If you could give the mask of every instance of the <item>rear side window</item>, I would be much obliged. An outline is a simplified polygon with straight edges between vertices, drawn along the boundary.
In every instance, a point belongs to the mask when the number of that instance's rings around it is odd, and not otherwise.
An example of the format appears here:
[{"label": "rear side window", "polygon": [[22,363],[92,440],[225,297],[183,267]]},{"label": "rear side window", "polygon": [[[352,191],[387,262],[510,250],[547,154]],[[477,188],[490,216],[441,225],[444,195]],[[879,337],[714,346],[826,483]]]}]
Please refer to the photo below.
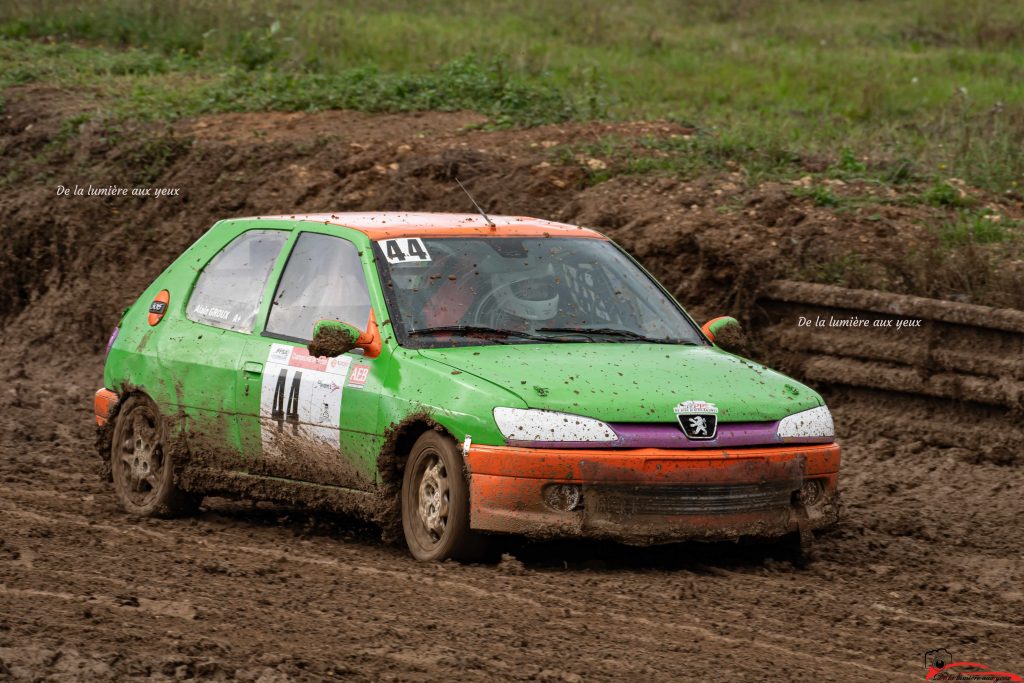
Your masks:
[{"label": "rear side window", "polygon": [[366,283],[358,251],[354,244],[342,238],[316,233],[301,233],[284,269],[273,300],[266,328],[266,334],[302,341],[310,341],[315,323],[322,319],[336,320],[350,324],[361,330],[366,328],[371,307]]},{"label": "rear side window", "polygon": [[239,235],[211,260],[201,273],[188,303],[187,316],[190,320],[217,327],[247,333],[252,331],[267,280],[288,234],[283,231],[253,230]]}]

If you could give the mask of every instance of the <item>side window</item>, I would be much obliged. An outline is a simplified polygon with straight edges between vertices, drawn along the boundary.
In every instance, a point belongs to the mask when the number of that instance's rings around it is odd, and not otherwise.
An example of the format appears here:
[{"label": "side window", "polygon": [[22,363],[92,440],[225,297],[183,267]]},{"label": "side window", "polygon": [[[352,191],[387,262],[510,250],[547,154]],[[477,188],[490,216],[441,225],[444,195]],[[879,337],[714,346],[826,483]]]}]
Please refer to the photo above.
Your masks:
[{"label": "side window", "polygon": [[283,272],[273,300],[266,328],[267,334],[306,341],[310,340],[315,323],[322,319],[336,320],[350,324],[361,330],[365,329],[371,309],[367,286],[357,248],[349,241],[333,236],[314,233],[302,233],[297,240]]},{"label": "side window", "polygon": [[190,320],[217,327],[247,333],[252,330],[267,280],[288,234],[284,231],[254,230],[241,234],[219,252],[206,266],[200,274],[188,303],[186,314]]}]

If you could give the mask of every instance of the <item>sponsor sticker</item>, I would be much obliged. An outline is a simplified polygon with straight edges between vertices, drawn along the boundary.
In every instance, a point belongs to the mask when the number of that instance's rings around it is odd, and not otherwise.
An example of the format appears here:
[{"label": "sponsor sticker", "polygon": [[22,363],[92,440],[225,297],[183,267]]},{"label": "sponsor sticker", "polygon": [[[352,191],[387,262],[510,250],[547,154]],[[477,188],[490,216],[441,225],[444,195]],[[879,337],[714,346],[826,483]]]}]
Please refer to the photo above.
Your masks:
[{"label": "sponsor sticker", "polygon": [[361,387],[365,386],[370,370],[370,366],[361,364],[356,364],[352,366],[349,377],[348,386]]},{"label": "sponsor sticker", "polygon": [[265,455],[280,455],[277,443],[279,436],[292,436],[322,442],[336,447],[340,445],[339,431],[344,381],[351,363],[351,357],[321,358],[311,356],[305,348],[273,343],[268,354],[262,380],[260,407],[260,419],[263,447]]},{"label": "sponsor sticker", "polygon": [[351,362],[351,358],[343,356],[332,358],[311,356],[306,348],[279,344],[273,344],[268,355],[268,362],[282,364],[293,367],[319,371],[337,375],[345,375]]},{"label": "sponsor sticker", "polygon": [[169,294],[168,290],[163,290],[159,292],[151,303],[148,312],[148,324],[153,327],[160,322],[167,311],[169,300]]},{"label": "sponsor sticker", "polygon": [[679,415],[684,414],[718,414],[718,409],[714,404],[703,401],[690,400],[678,404],[674,409],[675,414]]}]

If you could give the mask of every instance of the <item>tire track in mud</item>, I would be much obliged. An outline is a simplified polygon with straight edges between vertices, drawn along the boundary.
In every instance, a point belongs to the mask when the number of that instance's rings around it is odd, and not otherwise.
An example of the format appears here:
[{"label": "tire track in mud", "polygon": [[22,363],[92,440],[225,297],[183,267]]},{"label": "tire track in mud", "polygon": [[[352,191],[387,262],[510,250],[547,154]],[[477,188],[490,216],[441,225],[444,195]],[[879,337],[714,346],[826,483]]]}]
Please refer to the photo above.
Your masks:
[{"label": "tire track in mud", "polygon": [[[397,579],[407,578],[407,572],[388,571],[375,568],[346,566],[336,560],[326,560],[322,558],[284,554],[274,550],[241,546],[228,546],[233,552],[253,553],[268,556],[276,560],[285,557],[292,562],[309,563],[321,566],[328,566],[341,571],[350,571],[356,574],[365,574],[382,575]],[[527,601],[533,606],[540,607],[539,603],[533,600],[525,601],[513,593],[495,591],[478,587],[467,581],[455,581],[445,580],[439,581],[432,577],[420,577],[420,580],[430,585],[440,585],[468,592],[475,597],[484,596],[522,604]],[[588,605],[576,599],[567,602],[563,594],[563,599],[549,607],[548,611],[568,608],[578,611],[585,610]],[[614,613],[611,617],[621,623],[631,623],[647,626],[646,620],[628,616],[622,613]],[[695,629],[703,633],[707,630],[693,625],[684,627],[674,624],[673,628]],[[104,527],[99,527],[105,531],[126,532],[131,531]],[[553,586],[549,590],[561,591],[561,587]],[[723,638],[723,642],[735,642],[735,639]],[[753,640],[752,646],[757,647],[762,645]],[[714,639],[713,634],[707,633],[706,637]],[[201,540],[200,545],[207,546],[206,542]],[[66,517],[62,522],[66,523],[70,521]],[[64,594],[65,599],[71,596]]]},{"label": "tire track in mud", "polygon": [[[628,678],[672,679],[687,671],[713,671],[730,678],[762,678],[769,664],[775,677],[852,680],[917,674],[918,653],[941,644],[1011,670],[1024,629],[1006,616],[1019,613],[1020,598],[1006,597],[1024,577],[1024,558],[1005,549],[1019,547],[1022,473],[923,444],[919,450],[880,446],[854,429],[867,414],[860,403],[840,403],[834,414],[844,434],[847,523],[839,532],[820,538],[819,562],[801,571],[763,551],[687,545],[675,551],[631,551],[607,545],[525,545],[523,575],[498,567],[416,565],[399,549],[381,545],[367,528],[348,520],[213,500],[198,520],[136,521],[121,514],[106,483],[96,481],[87,425],[73,429],[74,440],[58,434],[40,450],[16,439],[30,424],[0,436],[0,582],[8,589],[79,595],[85,607],[0,594],[0,648],[21,644],[13,657],[29,662],[32,647],[68,648],[98,656],[122,650],[127,632],[156,627],[163,635],[136,655],[140,665],[158,668],[167,656],[203,662],[203,650],[220,671],[250,672],[258,652],[301,658],[320,672],[339,663],[368,680],[392,675],[401,680],[519,678],[581,674],[589,681]],[[123,595],[165,603],[182,598],[200,618],[181,619],[108,603]],[[432,643],[451,615],[457,615],[458,637],[440,650]],[[970,514],[950,512],[972,509],[989,523],[972,527]],[[90,607],[98,624],[82,617],[91,595],[99,604]],[[2,550],[14,546],[22,552],[18,560],[5,559]],[[118,663],[118,672],[142,670]]]},{"label": "tire track in mud", "polygon": [[[382,577],[395,582],[408,581],[413,575],[420,584],[434,588],[440,586],[465,592],[472,599],[513,602],[520,611],[525,605],[536,610],[542,601],[551,606],[534,615],[539,623],[549,620],[551,613],[566,609],[583,614],[592,614],[592,622],[609,620],[628,629],[628,636],[618,633],[615,638],[636,648],[657,650],[664,645],[665,638],[641,635],[651,630],[652,621],[648,618],[638,618],[627,603],[614,610],[606,601],[597,610],[593,605],[593,593],[588,591],[578,594],[578,589],[543,572],[530,571],[526,577],[501,577],[506,586],[502,591],[476,585],[493,583],[493,569],[459,568],[455,572],[465,574],[457,580],[439,579],[416,564],[408,571],[382,569],[377,567],[353,566],[334,556],[340,550],[347,558],[358,562],[360,553],[368,549],[332,546],[327,556],[299,554],[278,549],[239,544],[236,536],[241,532],[236,524],[211,537],[194,538],[193,548],[202,549],[211,556],[230,562],[232,555],[256,555],[272,560],[287,558],[289,563],[309,564],[339,572],[352,578],[374,577],[376,583]],[[831,667],[858,655],[859,646],[852,644],[832,656],[806,652],[805,638],[785,635],[786,625],[779,619],[762,616],[745,630],[737,629],[735,624],[743,618],[750,622],[750,614],[738,608],[713,609],[701,604],[703,617],[690,624],[664,620],[657,622],[662,633],[666,631],[694,634],[730,646],[743,642],[748,647],[820,662],[824,666]],[[157,531],[136,526],[133,522],[127,527],[90,523],[67,513],[48,518],[31,513],[21,516],[50,524],[79,526],[117,536],[140,535],[169,545],[172,553],[178,548],[179,522],[164,522],[170,531]],[[764,578],[758,577],[754,586],[745,586],[752,578],[741,572],[728,572],[732,575],[722,581],[733,595],[732,602],[742,600],[744,590],[763,590]],[[634,593],[649,594],[659,577],[645,577],[645,583],[635,587]],[[657,604],[645,603],[644,607],[650,612],[671,618],[678,615],[659,608]],[[371,555],[393,555],[391,551],[369,548]],[[888,670],[866,664],[866,669],[875,673]],[[784,633],[773,635],[771,642],[765,641],[765,634],[780,630]],[[518,592],[528,592],[536,597],[523,600]],[[768,582],[776,584],[785,583],[776,578],[768,577]],[[457,609],[459,600],[453,600],[450,609]],[[687,580],[694,575],[687,571]]]}]

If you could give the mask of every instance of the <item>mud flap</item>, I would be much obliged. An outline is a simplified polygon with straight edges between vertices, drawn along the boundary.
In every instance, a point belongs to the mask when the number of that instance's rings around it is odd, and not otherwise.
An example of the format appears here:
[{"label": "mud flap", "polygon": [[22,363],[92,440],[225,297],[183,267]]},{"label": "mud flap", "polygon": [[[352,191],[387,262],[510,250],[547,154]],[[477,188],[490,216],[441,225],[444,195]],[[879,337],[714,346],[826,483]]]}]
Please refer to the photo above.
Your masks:
[{"label": "mud flap", "polygon": [[801,561],[806,562],[811,562],[814,558],[814,547],[815,541],[811,526],[810,520],[805,506],[802,501],[798,500],[793,504],[793,515],[798,526],[798,550]]}]

